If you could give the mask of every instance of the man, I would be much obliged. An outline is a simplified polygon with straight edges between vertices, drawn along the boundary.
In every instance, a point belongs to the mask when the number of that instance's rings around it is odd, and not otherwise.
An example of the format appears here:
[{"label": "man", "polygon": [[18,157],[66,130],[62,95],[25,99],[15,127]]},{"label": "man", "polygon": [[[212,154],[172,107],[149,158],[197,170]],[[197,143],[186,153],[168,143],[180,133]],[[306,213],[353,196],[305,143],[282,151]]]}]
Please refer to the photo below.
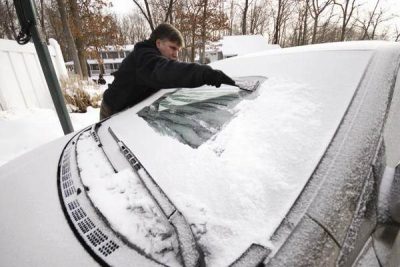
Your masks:
[{"label": "man", "polygon": [[104,85],[105,83],[106,85],[106,80],[104,78],[102,73],[100,73],[99,76],[98,81],[97,79],[98,84]]},{"label": "man", "polygon": [[114,81],[104,93],[100,111],[100,119],[106,118],[118,112],[136,104],[161,89],[181,87],[192,88],[201,86],[205,84],[219,87],[222,83],[231,85],[235,85],[235,82],[221,71],[212,69],[210,66],[193,63],[177,62],[178,53],[183,44],[183,39],[181,34],[176,28],[169,24],[163,23],[158,26],[151,34],[149,39],[136,44],[133,51],[124,59],[119,69],[113,74]]}]

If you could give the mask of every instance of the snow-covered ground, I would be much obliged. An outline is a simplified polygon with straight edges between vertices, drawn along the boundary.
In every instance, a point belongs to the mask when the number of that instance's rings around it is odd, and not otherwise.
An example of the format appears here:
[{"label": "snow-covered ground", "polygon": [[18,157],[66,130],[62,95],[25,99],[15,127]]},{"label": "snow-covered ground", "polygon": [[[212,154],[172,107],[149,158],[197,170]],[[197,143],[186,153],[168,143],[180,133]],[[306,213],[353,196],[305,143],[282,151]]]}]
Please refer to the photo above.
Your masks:
[{"label": "snow-covered ground", "polygon": [[[22,154],[27,152],[41,145],[63,136],[63,132],[56,113],[53,109],[37,109],[17,109],[4,111],[0,111],[0,166]],[[70,115],[74,130],[79,130],[99,120],[99,109],[96,109],[89,107],[87,113],[71,113]]]},{"label": "snow-covered ground", "polygon": [[[44,109],[36,108],[30,109],[22,108],[12,109],[13,110],[0,111],[0,166],[13,159],[39,146],[54,140],[64,135],[62,128],[55,110],[51,109]],[[94,123],[99,120],[99,108],[88,107],[87,113],[69,113],[74,129],[76,131]],[[104,76],[107,84],[99,86],[96,90],[104,91],[113,80],[113,76]],[[88,86],[84,89],[90,94],[94,89]],[[97,75],[90,78],[97,79]]]}]

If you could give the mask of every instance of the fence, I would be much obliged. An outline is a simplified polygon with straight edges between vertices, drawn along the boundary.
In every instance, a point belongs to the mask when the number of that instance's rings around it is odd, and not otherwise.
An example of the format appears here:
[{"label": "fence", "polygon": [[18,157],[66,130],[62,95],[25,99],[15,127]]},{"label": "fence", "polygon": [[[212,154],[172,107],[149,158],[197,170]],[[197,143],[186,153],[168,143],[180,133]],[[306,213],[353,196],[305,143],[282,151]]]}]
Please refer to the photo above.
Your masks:
[{"label": "fence", "polygon": [[[7,110],[15,108],[50,108],[55,109],[45,80],[45,79],[35,48],[32,42],[22,46],[13,40],[0,39],[0,110]],[[59,45],[54,39],[50,39],[50,43],[49,50],[58,78],[66,77],[68,76],[64,61]]]}]

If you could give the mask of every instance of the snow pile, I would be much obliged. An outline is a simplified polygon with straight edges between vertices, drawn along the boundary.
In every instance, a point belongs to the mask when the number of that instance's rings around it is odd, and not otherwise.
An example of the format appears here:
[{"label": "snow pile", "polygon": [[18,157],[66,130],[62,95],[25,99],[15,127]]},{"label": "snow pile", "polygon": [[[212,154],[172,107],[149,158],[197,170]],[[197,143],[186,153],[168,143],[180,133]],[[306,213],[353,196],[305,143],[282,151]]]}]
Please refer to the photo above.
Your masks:
[{"label": "snow pile", "polygon": [[127,238],[130,243],[143,250],[144,253],[161,262],[169,266],[181,266],[176,256],[179,255],[178,243],[172,227],[157,207],[137,176],[130,168],[122,170],[118,173],[114,173],[104,154],[91,137],[90,133],[86,131],[77,142],[78,160],[81,171],[80,173],[83,183],[90,188],[88,194],[94,204],[102,213],[107,219],[114,231]]}]

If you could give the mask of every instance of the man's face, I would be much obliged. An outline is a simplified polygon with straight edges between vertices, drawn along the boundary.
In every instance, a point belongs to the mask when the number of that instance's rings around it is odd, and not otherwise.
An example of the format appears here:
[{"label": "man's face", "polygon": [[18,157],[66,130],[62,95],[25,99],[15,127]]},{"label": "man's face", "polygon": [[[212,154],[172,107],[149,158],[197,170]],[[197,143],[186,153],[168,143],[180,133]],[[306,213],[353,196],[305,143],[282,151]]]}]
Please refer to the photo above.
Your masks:
[{"label": "man's face", "polygon": [[181,48],[176,42],[174,42],[167,40],[163,40],[157,39],[156,41],[156,45],[161,54],[165,57],[172,60],[177,60],[178,58],[178,53]]}]

